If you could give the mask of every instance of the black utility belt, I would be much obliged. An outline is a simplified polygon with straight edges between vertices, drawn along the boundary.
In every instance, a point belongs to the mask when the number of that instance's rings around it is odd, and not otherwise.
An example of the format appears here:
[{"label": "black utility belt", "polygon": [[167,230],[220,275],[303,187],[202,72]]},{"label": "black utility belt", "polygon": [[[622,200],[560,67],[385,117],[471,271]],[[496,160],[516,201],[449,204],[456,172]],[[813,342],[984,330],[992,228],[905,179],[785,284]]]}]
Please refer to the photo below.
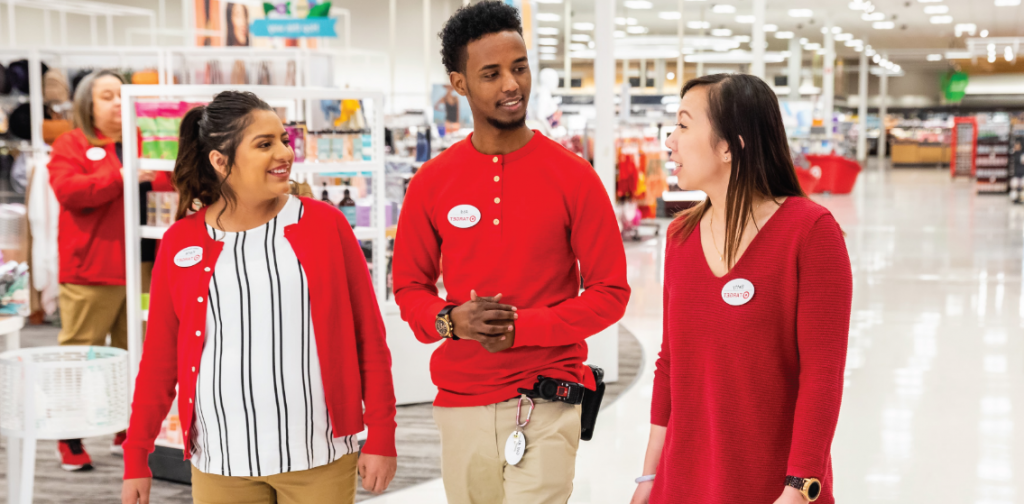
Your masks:
[{"label": "black utility belt", "polygon": [[574,405],[582,404],[581,419],[581,440],[588,440],[592,439],[597,416],[602,402],[606,386],[603,380],[603,369],[590,364],[597,386],[593,392],[580,383],[564,381],[539,375],[532,389],[519,388],[517,392],[533,399],[541,398],[546,400],[563,402]]}]

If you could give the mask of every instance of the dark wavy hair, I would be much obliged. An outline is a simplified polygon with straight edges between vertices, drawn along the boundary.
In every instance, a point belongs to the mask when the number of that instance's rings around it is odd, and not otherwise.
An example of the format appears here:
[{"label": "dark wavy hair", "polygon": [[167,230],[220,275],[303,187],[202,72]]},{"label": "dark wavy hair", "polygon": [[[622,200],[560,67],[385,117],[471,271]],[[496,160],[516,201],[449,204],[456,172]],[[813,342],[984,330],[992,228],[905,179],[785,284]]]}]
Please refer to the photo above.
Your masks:
[{"label": "dark wavy hair", "polygon": [[[705,87],[708,91],[708,114],[714,133],[713,140],[725,140],[732,154],[731,170],[724,209],[726,213],[725,258],[729,268],[734,265],[746,223],[753,214],[753,202],[758,198],[806,197],[799,184],[793,163],[778,100],[774,91],[760,78],[742,74],[714,74],[687,81],[681,92],[681,98],[696,87]],[[670,235],[684,239],[695,229],[706,212],[711,209],[710,199],[680,213],[670,229]]]},{"label": "dark wavy hair", "polygon": [[468,44],[490,34],[513,30],[523,36],[522,24],[518,10],[500,1],[485,1],[458,9],[446,23],[439,34],[442,43],[441,53],[443,63],[448,73],[457,72],[464,73],[468,56],[466,48]]},{"label": "dark wavy hair", "polygon": [[[252,113],[257,110],[272,111],[270,106],[251,92],[225,91],[216,95],[210,104],[193,108],[186,113],[180,126],[179,149],[172,177],[173,183],[179,194],[179,204],[176,220],[184,217],[196,198],[205,207],[223,198],[231,205],[235,202],[235,194],[225,182],[233,169],[237,149],[242,140],[244,131],[252,122]],[[209,158],[212,151],[217,151],[227,157],[227,175],[222,178],[211,163]]]}]

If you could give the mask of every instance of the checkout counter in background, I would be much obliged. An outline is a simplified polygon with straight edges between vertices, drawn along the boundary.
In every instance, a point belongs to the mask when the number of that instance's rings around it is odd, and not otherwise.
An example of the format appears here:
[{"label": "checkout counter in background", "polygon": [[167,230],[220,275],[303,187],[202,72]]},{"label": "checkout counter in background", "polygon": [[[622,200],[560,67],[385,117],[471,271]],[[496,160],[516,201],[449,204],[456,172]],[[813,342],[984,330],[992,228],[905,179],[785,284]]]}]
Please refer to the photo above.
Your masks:
[{"label": "checkout counter in background", "polygon": [[892,139],[890,149],[891,162],[893,167],[948,167],[951,159],[951,129],[947,127],[927,125],[929,126],[894,127],[889,130],[887,137]]}]

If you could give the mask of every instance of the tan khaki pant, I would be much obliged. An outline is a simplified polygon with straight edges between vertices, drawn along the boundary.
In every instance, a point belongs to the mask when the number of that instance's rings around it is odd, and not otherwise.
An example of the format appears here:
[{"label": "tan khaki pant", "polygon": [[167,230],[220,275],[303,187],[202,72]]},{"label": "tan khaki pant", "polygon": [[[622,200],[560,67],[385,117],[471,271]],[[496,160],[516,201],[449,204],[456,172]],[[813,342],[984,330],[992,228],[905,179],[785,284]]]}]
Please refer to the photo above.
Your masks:
[{"label": "tan khaki pant", "polygon": [[111,346],[127,350],[126,290],[124,286],[101,286],[66,284],[59,284],[59,305],[62,328],[58,336],[59,345],[85,345],[102,346],[106,344],[106,335],[111,334]]},{"label": "tan khaki pant", "polygon": [[[516,427],[517,399],[486,406],[454,408],[435,407],[432,411],[441,436],[442,476],[449,504],[566,504],[572,492],[576,458],[581,428],[580,420],[581,406],[537,400],[530,422],[523,430],[527,441],[526,451],[522,460],[515,467],[506,463],[504,453],[506,441]],[[526,417],[529,402],[523,401],[522,419]]]},{"label": "tan khaki pant", "polygon": [[232,477],[203,473],[192,465],[192,488],[194,504],[318,504],[322,503],[351,504],[355,502],[357,465],[358,453],[352,453],[330,464],[303,471],[290,472],[264,477]]}]

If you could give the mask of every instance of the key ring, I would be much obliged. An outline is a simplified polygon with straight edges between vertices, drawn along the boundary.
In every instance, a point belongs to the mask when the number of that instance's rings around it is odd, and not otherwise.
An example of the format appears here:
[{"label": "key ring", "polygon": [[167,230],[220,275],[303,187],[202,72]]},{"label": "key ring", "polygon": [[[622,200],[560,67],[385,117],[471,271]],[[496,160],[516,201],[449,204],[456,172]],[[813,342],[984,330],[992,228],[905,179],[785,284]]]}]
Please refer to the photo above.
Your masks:
[{"label": "key ring", "polygon": [[[521,429],[526,427],[530,420],[533,411],[535,406],[534,401],[529,396],[521,395],[518,401],[517,409],[516,422],[517,426]],[[530,404],[530,408],[527,415],[526,422],[520,423],[521,408],[524,397]]]}]

